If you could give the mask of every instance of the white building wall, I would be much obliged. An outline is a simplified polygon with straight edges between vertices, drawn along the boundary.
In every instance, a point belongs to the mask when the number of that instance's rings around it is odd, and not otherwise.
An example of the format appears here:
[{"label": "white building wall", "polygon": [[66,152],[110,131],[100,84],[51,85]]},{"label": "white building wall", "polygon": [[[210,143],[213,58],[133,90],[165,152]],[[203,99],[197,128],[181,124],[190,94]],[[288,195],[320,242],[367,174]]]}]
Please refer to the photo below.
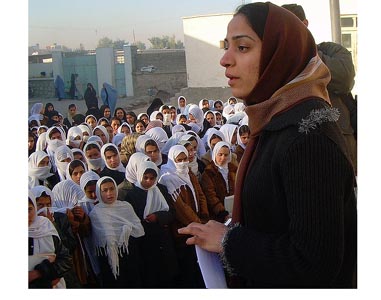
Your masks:
[{"label": "white building wall", "polygon": [[220,49],[220,41],[225,39],[227,25],[232,18],[232,14],[220,14],[218,15],[213,15],[189,17],[183,17],[184,39],[184,43],[186,51],[186,59],[188,87],[216,87],[227,86],[227,80],[224,74],[224,69],[219,62],[225,50]]},{"label": "white building wall", "polygon": [[114,49],[112,48],[97,48],[96,51],[97,79],[98,77],[98,93],[96,94],[100,95],[101,94],[101,90],[104,82],[108,83],[114,87],[115,87],[115,68],[114,53]]},{"label": "white building wall", "polygon": [[52,54],[52,62],[53,76],[54,80],[57,76],[58,75],[65,81],[63,67],[63,55],[62,51],[53,51]]},{"label": "white building wall", "polygon": [[132,60],[133,52],[133,46],[125,45],[124,47],[123,45],[124,55],[124,64],[125,78],[126,92],[126,96],[134,96],[133,76],[132,71],[133,73],[133,58]]}]

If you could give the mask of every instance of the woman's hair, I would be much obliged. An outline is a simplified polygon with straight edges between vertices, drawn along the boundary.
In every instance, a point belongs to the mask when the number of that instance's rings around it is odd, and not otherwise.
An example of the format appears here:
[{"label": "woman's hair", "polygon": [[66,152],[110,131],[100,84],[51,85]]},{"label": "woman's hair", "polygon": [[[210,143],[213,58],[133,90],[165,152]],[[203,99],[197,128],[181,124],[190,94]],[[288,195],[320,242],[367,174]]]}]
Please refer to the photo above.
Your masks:
[{"label": "woman's hair", "polygon": [[214,134],[209,138],[209,142],[210,141],[216,138],[220,139],[222,142],[222,139],[219,135],[215,134]]},{"label": "woman's hair", "polygon": [[76,107],[76,105],[74,104],[70,104],[68,107],[69,110],[74,107],[75,109]]},{"label": "woman's hair", "polygon": [[82,166],[84,170],[85,170],[83,162],[79,160],[75,159],[76,160],[71,161],[69,165],[69,175],[71,176],[75,168],[79,166]]},{"label": "woman's hair", "polygon": [[88,144],[87,148],[86,146],[86,151],[93,149],[97,149],[100,153],[101,148],[100,150],[99,144],[95,143],[90,143],[92,144]]},{"label": "woman's hair", "polygon": [[50,131],[49,136],[49,138],[51,138],[53,134],[58,132],[59,133],[62,135],[61,131],[57,128],[55,127]]},{"label": "woman's hair", "polygon": [[211,115],[215,116],[213,112],[212,111],[208,111],[205,116],[205,119],[209,114],[213,114]]},{"label": "woman's hair", "polygon": [[248,125],[243,125],[239,127],[239,134],[240,136],[245,133],[249,133],[250,135],[250,130]]},{"label": "woman's hair", "polygon": [[124,118],[123,116],[124,120],[126,118],[126,114],[125,110],[121,107],[117,107],[114,112],[114,117],[116,117],[116,114],[118,110],[122,110],[123,112]]},{"label": "woman's hair", "polygon": [[90,186],[96,185],[97,181],[98,180],[92,180],[88,181],[84,188],[85,189]]},{"label": "woman's hair", "polygon": [[39,195],[41,196],[36,197],[36,203],[38,201],[40,197],[49,197],[50,199],[51,200],[52,200],[50,195],[49,195],[44,191]]},{"label": "woman's hair", "polygon": [[154,169],[148,168],[147,168],[144,173],[144,175],[146,175],[150,174],[154,176],[155,177],[159,176],[158,175],[157,173]]},{"label": "woman's hair", "polygon": [[144,150],[145,150],[147,146],[154,146],[158,148],[159,149],[158,145],[155,140],[151,139],[147,140],[144,146]]},{"label": "woman's hair", "polygon": [[137,119],[137,115],[132,111],[130,111],[126,113],[126,116],[129,115],[133,116],[136,121]]},{"label": "woman's hair", "polygon": [[141,134],[139,133],[134,132],[124,137],[121,144],[121,149],[120,154],[121,160],[123,164],[127,164],[131,155],[135,153],[136,151],[135,145],[138,138]]},{"label": "woman's hair", "polygon": [[120,119],[119,119],[115,116],[111,118],[110,123],[111,125],[111,122],[115,120],[119,122],[119,125],[121,125],[121,123],[122,123]]},{"label": "woman's hair", "polygon": [[134,130],[136,130],[136,125],[139,123],[141,123],[145,129],[146,127],[146,126],[145,122],[139,119],[140,120],[136,120],[134,124]]},{"label": "woman's hair", "polygon": [[239,6],[236,11],[234,15],[235,16],[239,14],[241,14],[245,16],[250,26],[255,32],[262,41],[263,39],[264,30],[268,14],[269,8],[267,3],[257,2],[256,3],[252,3]]},{"label": "woman's hair", "polygon": [[110,182],[114,184],[115,184],[113,180],[111,178],[108,178],[104,179],[100,185],[100,187],[104,184]]},{"label": "woman's hair", "polygon": [[192,141],[196,141],[198,145],[198,141],[196,137],[192,135],[192,136],[187,139],[187,140],[191,142]]},{"label": "woman's hair", "polygon": [[104,151],[104,153],[108,151],[112,151],[113,153],[118,154],[118,152],[115,145],[111,145],[107,147],[106,147]]}]

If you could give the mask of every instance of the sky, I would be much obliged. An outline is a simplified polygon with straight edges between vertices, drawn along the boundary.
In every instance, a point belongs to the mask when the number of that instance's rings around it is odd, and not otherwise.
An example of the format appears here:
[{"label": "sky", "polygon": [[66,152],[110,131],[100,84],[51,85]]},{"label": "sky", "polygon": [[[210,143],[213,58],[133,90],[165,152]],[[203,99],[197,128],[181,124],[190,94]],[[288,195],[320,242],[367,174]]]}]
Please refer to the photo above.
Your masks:
[{"label": "sky", "polygon": [[[249,0],[194,0],[190,1],[170,0],[75,0],[54,1],[50,0],[30,0],[28,7],[28,45],[32,46],[38,43],[42,49],[55,43],[74,49],[79,48],[82,43],[86,49],[95,49],[100,38],[107,37],[113,40],[121,39],[129,42],[140,41],[146,44],[148,49],[151,45],[147,39],[156,36],[161,37],[165,35],[170,36],[175,35],[176,40],[184,41],[182,18],[196,15],[232,13],[240,4],[253,2]],[[323,5],[318,4],[314,1],[301,0],[297,1],[274,0],[273,2],[279,5],[286,3],[292,3],[296,2],[303,5],[307,15],[312,18],[320,13],[327,13],[328,4],[329,0]],[[346,11],[346,7],[356,6],[358,0],[340,0],[342,13]],[[317,22],[312,22],[312,26],[318,27]],[[324,22],[329,31],[329,22]]]},{"label": "sky", "polygon": [[29,19],[28,24],[28,45],[31,46],[37,43],[43,48],[54,43],[72,48],[78,48],[81,42],[86,49],[95,49],[100,38],[107,37],[113,40],[119,39],[131,42],[136,41],[142,41],[148,48],[151,44],[147,40],[154,36],[161,37],[165,35],[171,36],[175,34],[176,40],[184,41],[182,22],[182,17],[204,14],[225,13],[232,13],[238,5],[242,4],[242,0],[194,0],[190,1],[168,0],[155,1],[151,0],[110,0],[106,1],[94,0],[68,0],[62,1],[40,0],[30,0],[28,8]]}]

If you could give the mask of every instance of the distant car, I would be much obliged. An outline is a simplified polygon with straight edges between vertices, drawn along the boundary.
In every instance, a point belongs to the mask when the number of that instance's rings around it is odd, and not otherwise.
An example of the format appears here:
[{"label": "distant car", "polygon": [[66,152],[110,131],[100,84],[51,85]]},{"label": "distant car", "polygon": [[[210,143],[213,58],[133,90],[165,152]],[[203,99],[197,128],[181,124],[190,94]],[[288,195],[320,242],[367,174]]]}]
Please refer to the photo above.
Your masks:
[{"label": "distant car", "polygon": [[156,69],[156,67],[152,65],[147,65],[149,66],[142,67],[140,70],[143,72],[154,72]]}]

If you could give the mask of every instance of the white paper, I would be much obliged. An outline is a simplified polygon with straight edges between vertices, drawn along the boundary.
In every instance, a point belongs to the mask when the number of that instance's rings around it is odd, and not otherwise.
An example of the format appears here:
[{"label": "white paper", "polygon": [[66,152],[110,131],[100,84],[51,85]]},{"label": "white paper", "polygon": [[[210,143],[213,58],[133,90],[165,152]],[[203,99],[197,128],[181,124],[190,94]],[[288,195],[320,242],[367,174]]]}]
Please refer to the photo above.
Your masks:
[{"label": "white paper", "polygon": [[232,215],[233,206],[234,196],[235,195],[230,195],[232,196],[226,196],[224,200],[224,204],[225,210],[229,212],[230,215]]},{"label": "white paper", "polygon": [[195,247],[199,265],[201,270],[202,275],[207,289],[218,289],[227,288],[226,280],[223,268],[218,254],[216,253],[207,251],[203,249],[196,245]]}]

